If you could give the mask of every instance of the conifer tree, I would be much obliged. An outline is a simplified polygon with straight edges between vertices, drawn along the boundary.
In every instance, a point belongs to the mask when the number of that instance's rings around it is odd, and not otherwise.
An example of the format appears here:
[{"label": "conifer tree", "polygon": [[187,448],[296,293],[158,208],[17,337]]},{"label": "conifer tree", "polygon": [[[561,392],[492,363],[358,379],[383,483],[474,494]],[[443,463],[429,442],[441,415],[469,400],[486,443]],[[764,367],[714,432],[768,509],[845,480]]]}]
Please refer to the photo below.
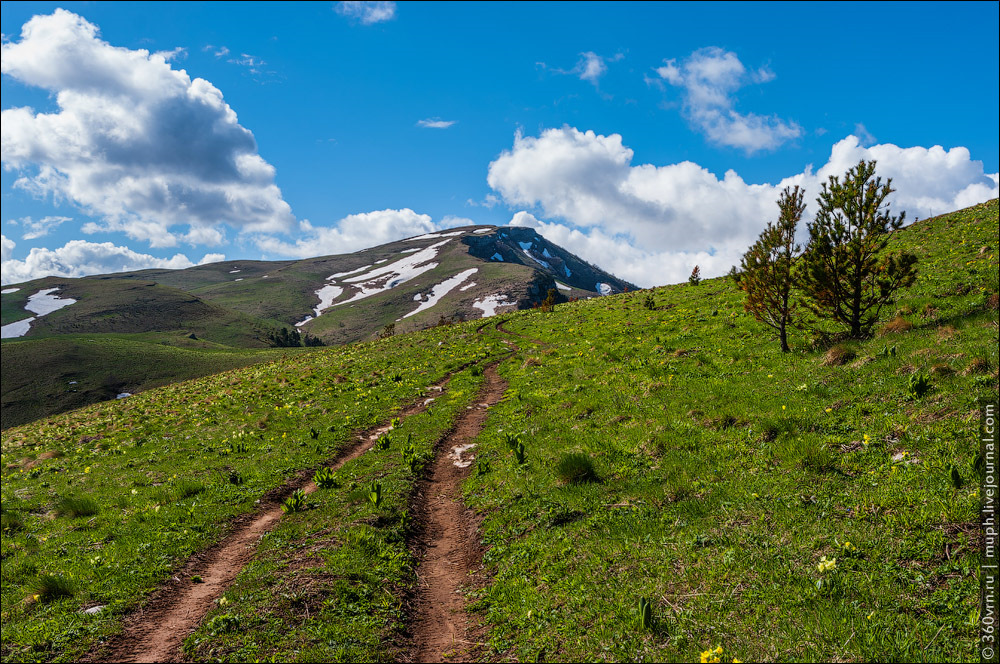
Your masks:
[{"label": "conifer tree", "polygon": [[690,286],[696,286],[700,284],[701,278],[701,273],[700,268],[697,264],[693,269],[689,277],[688,281]]},{"label": "conifer tree", "polygon": [[738,285],[748,295],[744,307],[759,321],[775,329],[778,333],[782,352],[788,352],[787,328],[791,321],[795,305],[791,298],[793,286],[793,266],[801,252],[801,246],[795,243],[795,232],[805,209],[804,190],[795,185],[794,189],[786,188],[778,199],[779,215],[777,223],[769,222],[757,240],[742,257],[740,272],[733,272]]},{"label": "conifer tree", "polygon": [[813,222],[808,225],[810,237],[803,258],[798,282],[804,293],[806,306],[820,318],[829,320],[846,328],[852,338],[863,338],[870,335],[883,307],[892,303],[897,290],[912,285],[916,278],[916,256],[905,252],[883,255],[892,233],[902,227],[905,215],[892,216],[886,199],[893,191],[890,178],[884,183],[875,174],[876,161],[862,161],[848,171],[842,180],[832,175],[824,185],[817,201],[819,207]]}]

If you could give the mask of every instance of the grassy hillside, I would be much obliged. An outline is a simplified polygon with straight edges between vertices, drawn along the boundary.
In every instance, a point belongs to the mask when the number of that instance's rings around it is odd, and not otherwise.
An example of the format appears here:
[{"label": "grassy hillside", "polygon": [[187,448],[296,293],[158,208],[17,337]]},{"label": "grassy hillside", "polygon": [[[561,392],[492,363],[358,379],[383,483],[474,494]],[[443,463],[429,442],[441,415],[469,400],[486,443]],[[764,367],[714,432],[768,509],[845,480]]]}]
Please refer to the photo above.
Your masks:
[{"label": "grassy hillside", "polygon": [[[3,432],[2,656],[5,661],[73,659],[122,630],[123,620],[175,572],[301,470],[310,472],[350,443],[353,432],[386,421],[405,403],[435,397],[426,414],[401,422],[422,459],[475,396],[484,363],[499,360],[507,396],[490,411],[465,488],[465,500],[479,515],[487,583],[470,591],[471,609],[485,625],[483,659],[692,661],[708,649],[722,648],[724,660],[824,660],[967,661],[976,659],[979,543],[976,455],[979,397],[998,398],[997,201],[916,223],[893,238],[920,256],[920,275],[871,340],[825,349],[793,334],[791,354],[781,354],[769,331],[746,314],[733,283],[720,279],[558,305],[554,313],[519,312],[369,343],[308,353],[163,388]],[[409,508],[423,466],[406,466],[398,436],[386,450],[368,452],[338,470],[338,487],[316,491],[313,509],[284,517],[184,646],[198,660],[386,660],[399,657],[409,626],[404,600],[417,587]],[[372,480],[382,481],[387,501],[376,508],[364,497]],[[653,625],[638,627],[640,599],[651,604]],[[930,379],[926,395],[910,390],[914,375]],[[510,449],[510,435],[525,445],[523,464]],[[455,371],[443,393],[426,389]]]},{"label": "grassy hillside", "polygon": [[119,393],[138,393],[156,387],[276,358],[293,350],[238,349],[191,338],[183,334],[155,333],[128,335],[65,335],[3,343],[2,363],[3,385],[2,397],[2,429],[7,428],[97,402],[116,398]]}]

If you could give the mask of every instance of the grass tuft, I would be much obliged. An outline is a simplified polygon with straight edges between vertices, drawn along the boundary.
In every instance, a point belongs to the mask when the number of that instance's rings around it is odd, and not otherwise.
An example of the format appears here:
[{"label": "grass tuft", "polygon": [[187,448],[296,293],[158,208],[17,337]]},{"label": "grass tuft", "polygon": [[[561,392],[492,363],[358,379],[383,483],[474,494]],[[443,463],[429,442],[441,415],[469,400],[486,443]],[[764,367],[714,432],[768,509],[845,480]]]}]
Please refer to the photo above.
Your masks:
[{"label": "grass tuft", "polygon": [[66,516],[72,518],[97,515],[100,506],[96,499],[90,496],[76,496],[68,495],[59,499],[56,506],[57,513],[61,516]]},{"label": "grass tuft", "polygon": [[556,468],[556,473],[564,483],[574,485],[601,481],[589,455],[579,452],[565,454],[560,460]]},{"label": "grass tuft", "polygon": [[75,593],[75,585],[72,580],[62,575],[50,574],[41,574],[29,586],[31,592],[35,599],[40,602],[47,602],[66,597],[72,597]]}]

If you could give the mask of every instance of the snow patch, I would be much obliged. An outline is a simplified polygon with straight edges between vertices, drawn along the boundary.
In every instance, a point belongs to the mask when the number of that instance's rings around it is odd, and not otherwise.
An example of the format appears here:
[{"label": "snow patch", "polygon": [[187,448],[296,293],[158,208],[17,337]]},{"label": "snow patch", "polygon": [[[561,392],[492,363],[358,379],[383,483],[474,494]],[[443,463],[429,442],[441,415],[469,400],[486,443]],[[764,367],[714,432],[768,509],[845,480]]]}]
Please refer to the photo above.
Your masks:
[{"label": "snow patch", "polygon": [[51,294],[59,290],[59,288],[43,289],[30,297],[25,305],[25,309],[41,316],[43,316],[76,302],[77,300],[70,298],[61,298]]},{"label": "snow patch", "polygon": [[498,252],[496,252],[491,258],[491,260],[503,262],[504,259],[503,259],[502,255]]},{"label": "snow patch", "polygon": [[489,228],[484,228],[482,229],[478,229],[474,231],[473,232],[473,233],[478,234],[483,234],[488,233],[493,231],[495,229]]},{"label": "snow patch", "polygon": [[543,250],[542,255],[547,258],[552,258],[552,257],[547,248],[543,248]]},{"label": "snow patch", "polygon": [[30,328],[31,323],[37,318],[35,317],[29,317],[0,327],[0,338],[13,338],[25,336]]},{"label": "snow patch", "polygon": [[411,248],[403,250],[399,253],[410,253],[418,251],[420,251],[420,247],[413,247],[415,248]]},{"label": "snow patch", "polygon": [[231,274],[235,274],[241,272],[241,270],[239,269],[229,270],[230,275]]},{"label": "snow patch", "polygon": [[532,247],[532,242],[521,242],[519,241],[518,243],[522,250],[526,252],[527,253]]},{"label": "snow patch", "polygon": [[337,278],[350,276],[366,270],[373,266],[370,264],[357,269],[345,272],[333,274],[327,277],[327,281],[332,280]]},{"label": "snow patch", "polygon": [[462,291],[465,291],[477,285],[476,282],[470,282],[470,283],[463,286],[458,290]]},{"label": "snow patch", "polygon": [[376,269],[364,275],[348,278],[343,281],[355,284],[358,291],[350,298],[333,306],[337,306],[347,303],[352,303],[391,289],[415,278],[420,275],[437,267],[438,263],[430,262],[437,254],[439,248],[451,240],[446,239],[421,249],[407,257]]},{"label": "snow patch", "polygon": [[555,280],[556,287],[562,290],[568,290],[566,291],[572,290],[572,288],[562,283],[557,280]]},{"label": "snow patch", "polygon": [[496,315],[498,308],[504,306],[510,306],[517,303],[507,300],[506,294],[493,294],[473,302],[473,308],[480,309],[483,313],[482,319]]},{"label": "snow patch", "polygon": [[470,455],[467,459],[463,459],[461,455],[477,446],[471,443],[453,447],[450,453],[448,453],[447,457],[452,460],[454,465],[459,468],[465,468],[471,465],[475,458],[475,455]]},{"label": "snow patch", "polygon": [[122,393],[117,394],[116,399],[122,399],[127,398],[133,396],[132,393],[124,392]]},{"label": "snow patch", "polygon": [[437,304],[441,298],[478,271],[478,268],[470,268],[459,273],[435,286],[432,291],[427,300],[423,302],[414,310],[409,313],[404,315],[403,318],[412,316]]},{"label": "snow patch", "polygon": [[439,238],[447,238],[462,235],[466,231],[454,231],[456,232],[442,233],[432,233],[406,239],[403,241],[414,241]]},{"label": "snow patch", "polygon": [[243,280],[243,278],[237,278],[233,281],[238,282]]},{"label": "snow patch", "polygon": [[0,293],[1,294],[10,294],[18,291],[21,289],[14,287],[16,288],[11,288],[3,289]]},{"label": "snow patch", "polygon": [[612,287],[608,284],[599,281],[596,285],[596,290],[602,295],[610,295],[613,291]]},{"label": "snow patch", "polygon": [[568,267],[564,264],[564,271],[567,277],[571,277],[573,275],[572,274]]},{"label": "snow patch", "polygon": [[14,338],[24,336],[29,331],[31,323],[37,318],[48,314],[78,301],[72,298],[61,298],[52,294],[59,290],[59,288],[42,289],[29,297],[24,309],[38,315],[0,327],[0,338]]},{"label": "snow patch", "polygon": [[388,259],[380,259],[382,260],[375,261],[375,263],[373,264],[378,265],[384,263],[388,261]]},{"label": "snow patch", "polygon": [[262,278],[266,278],[265,279],[270,277],[270,275],[263,275]]}]

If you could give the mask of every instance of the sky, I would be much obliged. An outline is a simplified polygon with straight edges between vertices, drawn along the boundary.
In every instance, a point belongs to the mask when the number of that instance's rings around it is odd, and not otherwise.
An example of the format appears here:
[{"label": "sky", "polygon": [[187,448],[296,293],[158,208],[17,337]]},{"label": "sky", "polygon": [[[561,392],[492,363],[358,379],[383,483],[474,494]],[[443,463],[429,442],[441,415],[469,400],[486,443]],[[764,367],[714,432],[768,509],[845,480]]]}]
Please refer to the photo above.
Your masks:
[{"label": "sky", "polygon": [[5,2],[0,5],[2,126],[2,252],[0,268],[4,285],[48,275],[72,277],[153,267],[181,268],[219,260],[284,259],[343,253],[439,229],[471,224],[526,225],[581,257],[643,287],[683,281],[697,264],[705,277],[725,274],[777,212],[776,200],[784,186],[805,186],[810,220],[821,184],[864,159],[876,159],[880,176],[893,179],[892,209],[912,221],[998,197],[999,3],[499,3],[322,2],[306,3]]}]

